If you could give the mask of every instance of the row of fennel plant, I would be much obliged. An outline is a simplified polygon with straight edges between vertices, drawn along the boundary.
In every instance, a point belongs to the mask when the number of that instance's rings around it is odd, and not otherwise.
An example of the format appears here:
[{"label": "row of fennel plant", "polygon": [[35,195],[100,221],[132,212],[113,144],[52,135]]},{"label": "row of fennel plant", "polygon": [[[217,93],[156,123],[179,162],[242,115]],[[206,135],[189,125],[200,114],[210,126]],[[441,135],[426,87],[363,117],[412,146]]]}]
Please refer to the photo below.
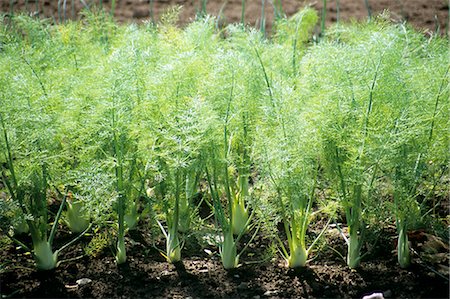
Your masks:
[{"label": "row of fennel plant", "polygon": [[[448,72],[442,65],[436,75],[428,78],[429,85],[423,86],[423,74],[428,68],[442,60],[445,50],[436,56],[429,56],[430,51],[443,50],[443,42],[420,46],[425,38],[400,25],[394,31],[382,20],[357,32],[355,28],[335,28],[335,32],[330,32],[329,40],[317,46],[314,56],[306,56],[303,72],[312,72],[302,84],[315,84],[316,90],[309,90],[310,103],[323,112],[317,120],[324,123],[321,127],[324,164],[342,207],[347,222],[348,234],[342,233],[348,244],[347,264],[351,267],[357,267],[366,253],[361,252],[367,230],[386,220],[395,219],[399,235],[398,249],[399,263],[404,267],[408,266],[409,249],[406,234],[408,230],[419,227],[424,219],[421,215],[427,212],[426,203],[430,195],[427,190],[423,201],[418,202],[426,180],[425,160],[436,161],[442,166],[448,161],[448,155],[436,150],[449,138],[431,133],[436,122],[437,110],[441,130],[445,127],[448,103],[439,99],[448,93]],[[333,65],[315,64],[316,60],[334,61]],[[376,25],[377,32],[369,30]],[[428,150],[433,143],[434,152]]]},{"label": "row of fennel plant", "polygon": [[[330,222],[334,221],[347,242],[347,262],[350,268],[358,267],[364,255],[366,232],[381,223],[396,221],[399,235],[399,262],[405,268],[409,263],[406,233],[427,214],[433,191],[424,183],[441,175],[448,161],[446,129],[448,125],[448,72],[441,63],[448,52],[439,38],[429,40],[405,27],[389,25],[385,22],[331,28],[320,44],[305,46],[317,20],[317,13],[307,8],[290,19],[280,19],[273,40],[265,40],[258,31],[236,25],[226,27],[226,37],[216,31],[213,18],[200,19],[183,29],[175,27],[175,16],[167,16],[161,24],[119,26],[99,15],[87,14],[85,24],[75,23],[53,26],[20,16],[1,30],[0,77],[2,187],[8,195],[0,207],[5,210],[1,230],[35,255],[38,269],[49,269],[56,266],[56,254],[51,247],[58,225],[66,223],[76,238],[92,227],[114,231],[117,264],[126,263],[126,234],[143,220],[148,229],[160,227],[166,240],[166,248],[160,250],[170,263],[182,260],[182,248],[192,234],[200,234],[199,225],[213,229],[223,265],[226,269],[238,267],[242,253],[259,231],[275,236],[275,243],[290,268],[305,266],[319,238],[325,233]],[[197,214],[198,198],[209,206],[214,217],[200,219]],[[320,233],[310,237],[310,223],[315,219],[324,219]],[[33,237],[34,248],[28,248],[19,234],[28,230]],[[54,205],[47,205],[48,200],[60,204],[53,218]],[[283,238],[278,235],[277,224],[282,224]],[[412,212],[419,214],[417,223],[412,222]],[[320,189],[326,189],[327,197],[319,197]],[[423,200],[418,192],[427,193]]]}]

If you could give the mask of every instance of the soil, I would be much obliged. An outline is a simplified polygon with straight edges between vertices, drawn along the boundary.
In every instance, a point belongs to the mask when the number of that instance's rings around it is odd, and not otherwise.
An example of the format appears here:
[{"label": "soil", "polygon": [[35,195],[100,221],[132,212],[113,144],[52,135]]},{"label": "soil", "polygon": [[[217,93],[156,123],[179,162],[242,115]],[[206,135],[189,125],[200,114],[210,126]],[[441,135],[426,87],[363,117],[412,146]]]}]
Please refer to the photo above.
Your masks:
[{"label": "soil", "polygon": [[[271,254],[271,239],[259,234],[246,251],[241,259],[246,262],[236,269],[227,271],[222,267],[216,247],[203,244],[191,236],[182,252],[184,260],[176,264],[169,264],[156,248],[164,249],[164,240],[153,241],[146,224],[141,224],[138,230],[130,232],[126,238],[128,259],[124,265],[117,266],[111,248],[107,247],[96,257],[83,255],[83,249],[92,236],[87,236],[60,257],[61,260],[75,259],[64,263],[52,271],[37,271],[33,269],[33,261],[24,251],[11,245],[3,245],[4,249],[0,255],[0,262],[4,268],[0,273],[0,295],[4,298],[188,298],[362,298],[365,294],[382,293],[385,298],[449,298],[448,267],[440,275],[439,265],[425,260],[421,252],[427,243],[427,238],[438,238],[421,231],[415,232],[416,236],[412,241],[414,250],[419,253],[412,258],[412,266],[408,269],[399,268],[395,253],[395,230],[382,231],[378,235],[381,239],[372,248],[366,246],[370,253],[357,270],[350,270],[337,252],[345,253],[343,242],[336,228],[330,227],[326,233],[326,243],[321,245],[320,255],[312,254],[313,259],[306,268],[295,270],[287,268],[285,263],[281,258]],[[443,252],[445,262],[441,266],[445,268],[448,264],[448,246],[441,244],[444,248],[435,250]],[[63,232],[58,235],[58,240],[69,240],[72,236],[67,232]]]},{"label": "soil", "polygon": [[[448,28],[449,14],[449,1],[442,0],[367,0],[372,17],[386,10],[390,11],[390,17],[395,21],[407,21],[420,30],[434,32],[438,29],[443,35]],[[194,19],[201,6],[202,0],[116,0],[115,16],[118,21],[123,22],[135,21],[139,22],[146,21],[152,18],[156,21],[172,6],[182,6],[179,24],[183,25]],[[27,11],[31,14],[38,12],[41,16],[53,18],[58,21],[58,2],[61,3],[61,19],[68,18],[74,18],[80,10],[84,7],[83,2],[89,5],[103,5],[106,9],[110,9],[112,0],[64,0],[60,1],[54,0],[0,0],[0,11],[6,12],[15,11]],[[367,20],[368,12],[364,0],[328,0],[327,4],[326,23],[330,25],[338,20],[337,3],[339,3],[339,17],[340,21],[359,20]],[[241,18],[242,6],[242,0],[205,0],[207,13],[216,16],[221,15],[222,22],[239,22]],[[262,1],[265,1],[267,30],[271,30],[274,14],[273,3],[277,1],[257,0],[246,0],[245,15],[245,23],[259,27],[261,16]],[[307,4],[321,11],[323,6],[323,1],[317,0],[281,0],[283,10],[289,17]],[[64,13],[64,2],[66,8]]]}]

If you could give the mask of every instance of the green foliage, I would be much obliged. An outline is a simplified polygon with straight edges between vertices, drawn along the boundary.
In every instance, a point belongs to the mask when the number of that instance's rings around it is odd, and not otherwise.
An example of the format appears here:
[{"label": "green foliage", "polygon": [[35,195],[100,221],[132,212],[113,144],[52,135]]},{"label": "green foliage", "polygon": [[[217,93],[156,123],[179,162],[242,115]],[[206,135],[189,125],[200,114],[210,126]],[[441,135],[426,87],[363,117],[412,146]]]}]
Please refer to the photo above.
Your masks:
[{"label": "green foliage", "polygon": [[[433,45],[432,56],[428,51],[429,47],[422,36],[402,26],[394,27],[382,21],[365,26],[359,25],[351,27],[336,27],[336,37],[330,30],[328,40],[315,47],[315,51],[305,57],[302,72],[307,80],[301,85],[314,87],[308,95],[310,101],[321,113],[322,119],[318,118],[323,141],[324,165],[330,176],[335,178],[335,190],[341,189],[339,196],[346,211],[346,217],[352,234],[351,224],[360,204],[362,210],[357,223],[371,218],[371,213],[383,213],[380,209],[389,209],[389,203],[383,203],[383,198],[373,198],[373,191],[385,181],[384,176],[391,177],[392,171],[399,170],[398,175],[412,182],[408,177],[424,180],[423,175],[415,176],[414,162],[418,156],[428,145],[431,125],[436,114],[433,113],[437,95],[443,92],[441,75],[429,77],[424,87],[422,74],[432,65],[437,68],[437,75],[446,73],[443,65],[437,66],[447,51],[440,47],[441,40]],[[409,147],[414,146],[414,154],[410,150],[404,160],[392,158],[401,155],[402,149],[401,143]],[[418,207],[413,202],[404,201],[398,206],[410,211]],[[440,119],[441,126],[449,120]],[[422,160],[418,167],[426,167]],[[328,61],[325,65],[315,61]],[[396,215],[400,215],[400,210],[396,209]]]},{"label": "green foliage", "polygon": [[306,42],[310,39],[312,31],[318,20],[318,16],[316,11],[311,8],[306,8],[299,11],[288,19],[285,18],[277,20],[276,27],[275,39],[277,42],[284,43],[286,42],[294,46],[294,42],[300,45]]},{"label": "green foliage", "polygon": [[97,257],[101,255],[105,250],[105,249],[113,246],[113,240],[112,238],[113,234],[107,230],[101,230],[97,229],[96,228],[95,233],[90,241],[86,246],[84,249],[84,251],[88,256]]},{"label": "green foliage", "polygon": [[[251,230],[253,220],[264,224],[266,234],[278,235],[277,224],[283,221],[288,247],[282,237],[277,241],[290,266],[304,266],[315,240],[307,248],[308,228],[315,217],[332,217],[337,208],[347,222],[349,266],[358,267],[364,247],[364,230],[397,220],[400,235],[421,224],[440,190],[449,160],[448,151],[450,118],[448,56],[448,41],[437,37],[429,38],[403,25],[393,25],[381,18],[366,24],[339,25],[328,29],[325,37],[315,44],[308,43],[318,18],[316,11],[306,8],[289,19],[278,18],[273,39],[264,39],[259,31],[239,25],[230,25],[218,33],[213,17],[203,16],[183,29],[175,27],[179,9],[172,10],[157,24],[118,26],[103,11],[90,10],[81,21],[57,25],[24,16],[16,16],[0,25],[0,158],[3,188],[0,204],[2,232],[23,231],[23,221],[27,222],[32,234],[45,236],[49,227],[47,200],[51,190],[70,188],[74,199],[83,205],[78,211],[95,226],[118,230],[117,261],[125,261],[125,234],[149,214],[160,222],[167,237],[166,254],[170,261],[180,260],[184,236],[196,230],[195,195],[209,188],[209,195],[203,194],[214,210],[217,229],[221,232],[220,251],[226,268],[237,267],[239,255],[237,247],[240,235]],[[107,243],[106,238],[98,237],[86,251],[95,254]],[[45,243],[37,243],[36,251],[49,252]],[[65,215],[67,222],[74,218],[70,209]]]}]

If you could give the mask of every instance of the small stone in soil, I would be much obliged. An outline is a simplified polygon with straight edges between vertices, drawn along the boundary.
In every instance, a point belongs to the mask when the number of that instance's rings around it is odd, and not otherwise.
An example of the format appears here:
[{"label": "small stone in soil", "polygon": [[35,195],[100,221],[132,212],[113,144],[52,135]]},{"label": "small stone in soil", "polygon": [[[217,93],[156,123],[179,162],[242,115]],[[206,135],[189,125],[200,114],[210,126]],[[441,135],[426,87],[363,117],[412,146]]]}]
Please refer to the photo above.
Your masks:
[{"label": "small stone in soil", "polygon": [[88,278],[82,278],[80,279],[79,279],[75,282],[80,286],[85,285],[91,282],[92,282],[92,280]]},{"label": "small stone in soil", "polygon": [[67,290],[77,289],[78,287],[78,285],[76,284],[68,284],[64,286],[66,287],[65,288],[69,289]]},{"label": "small stone in soil", "polygon": [[367,295],[362,298],[364,299],[384,299],[383,294],[384,293],[372,293],[374,294]]},{"label": "small stone in soil", "polygon": [[267,296],[273,296],[278,294],[278,291],[276,290],[272,291],[268,290],[270,291],[267,291],[262,295]]}]

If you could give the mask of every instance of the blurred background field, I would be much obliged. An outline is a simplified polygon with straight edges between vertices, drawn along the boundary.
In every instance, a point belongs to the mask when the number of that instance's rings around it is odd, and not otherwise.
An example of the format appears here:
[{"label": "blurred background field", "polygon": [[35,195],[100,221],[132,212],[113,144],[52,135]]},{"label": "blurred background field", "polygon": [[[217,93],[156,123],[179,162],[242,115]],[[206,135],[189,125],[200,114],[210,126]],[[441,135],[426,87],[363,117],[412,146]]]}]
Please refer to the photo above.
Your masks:
[{"label": "blurred background field", "polygon": [[[101,6],[110,12],[111,6],[115,1],[114,17],[120,22],[139,22],[152,20],[157,22],[167,9],[174,6],[182,6],[180,14],[179,24],[184,25],[195,19],[196,15],[202,11],[202,6],[206,6],[206,13],[216,16],[220,16],[220,20],[225,23],[240,22],[242,13],[242,0],[118,0],[114,1],[110,0],[0,0],[0,11],[6,13],[26,11],[33,15],[60,20],[77,18],[81,9]],[[390,13],[390,18],[396,21],[406,21],[411,24],[417,29],[433,32],[438,31],[443,35],[448,31],[449,9],[449,1],[445,0],[366,0],[331,0],[327,1],[281,0],[282,11],[288,16],[292,15],[304,6],[311,6],[321,11],[326,2],[326,26],[339,21],[362,20],[367,19],[369,14],[378,15],[387,9]],[[274,17],[274,6],[277,1],[259,0],[247,0],[245,6],[245,23],[255,26],[260,27],[262,8],[263,2],[265,6],[265,19],[267,32],[271,30]]]}]

